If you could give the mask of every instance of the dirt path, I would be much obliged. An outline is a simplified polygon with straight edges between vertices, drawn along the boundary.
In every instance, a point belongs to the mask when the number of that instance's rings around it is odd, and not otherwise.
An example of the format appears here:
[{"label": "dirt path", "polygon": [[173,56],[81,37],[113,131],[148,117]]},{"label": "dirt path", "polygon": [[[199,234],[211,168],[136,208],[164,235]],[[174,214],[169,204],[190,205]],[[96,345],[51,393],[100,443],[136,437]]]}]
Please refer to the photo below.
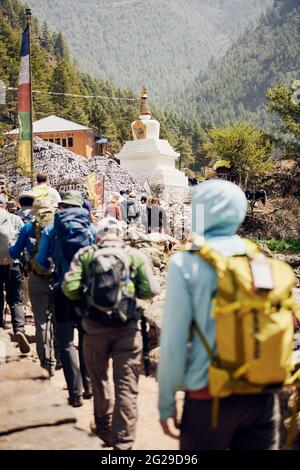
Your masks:
[{"label": "dirt path", "polygon": [[[158,392],[158,386],[156,380],[152,377],[147,378],[142,375],[140,378],[138,404],[139,414],[137,429],[137,437],[134,449],[139,450],[178,450],[178,442],[165,436],[162,432],[159,424],[159,420],[157,408]],[[93,409],[92,400],[84,400],[84,407],[74,409],[78,420],[77,427],[89,431],[90,422],[93,414]],[[58,370],[52,381],[62,395],[67,399],[68,395],[62,370]]]}]

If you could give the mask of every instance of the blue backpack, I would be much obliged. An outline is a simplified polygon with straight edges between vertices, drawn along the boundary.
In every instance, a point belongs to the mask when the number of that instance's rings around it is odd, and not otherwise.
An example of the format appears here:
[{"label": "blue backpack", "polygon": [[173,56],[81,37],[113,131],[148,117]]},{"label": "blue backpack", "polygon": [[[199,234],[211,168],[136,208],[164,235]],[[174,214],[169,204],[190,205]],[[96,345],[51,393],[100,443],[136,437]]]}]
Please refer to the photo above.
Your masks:
[{"label": "blue backpack", "polygon": [[94,235],[93,235],[88,211],[82,208],[76,207],[75,208],[65,209],[60,211],[55,214],[54,226],[56,239],[59,245],[60,255],[65,265],[69,266],[75,254],[82,248],[90,245],[94,243]]}]

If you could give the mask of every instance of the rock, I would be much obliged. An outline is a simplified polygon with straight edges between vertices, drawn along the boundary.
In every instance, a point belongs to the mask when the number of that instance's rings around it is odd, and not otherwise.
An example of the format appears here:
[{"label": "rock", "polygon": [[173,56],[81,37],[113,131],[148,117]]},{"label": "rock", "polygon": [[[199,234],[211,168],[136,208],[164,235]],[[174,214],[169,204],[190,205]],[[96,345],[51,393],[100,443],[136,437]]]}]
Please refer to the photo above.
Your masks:
[{"label": "rock", "polygon": [[85,431],[78,429],[72,425],[65,424],[57,426],[41,427],[28,429],[11,434],[0,436],[0,450],[74,450],[100,450],[100,442],[97,437],[88,435]]},{"label": "rock", "polygon": [[150,325],[156,329],[159,337],[159,334],[161,329],[163,313],[164,305],[164,301],[159,300],[159,301],[154,302],[146,309],[145,314],[146,317]]},{"label": "rock", "polygon": [[0,382],[0,399],[1,403],[6,405],[0,408],[0,435],[9,432],[13,432],[32,427],[41,426],[48,426],[63,423],[73,423],[76,421],[73,409],[67,405],[64,399],[58,395],[56,389],[48,382],[44,380],[9,380]]},{"label": "rock", "polygon": [[150,350],[149,357],[150,365],[152,374],[155,375],[159,364],[160,353],[160,349],[161,348],[157,347],[156,348],[151,351]]},{"label": "rock", "polygon": [[279,260],[287,263],[294,268],[300,267],[300,257],[299,255],[275,254],[274,257]]},{"label": "rock", "polygon": [[[58,145],[44,141],[38,138],[34,138],[34,164],[35,172],[42,171],[46,171],[49,176],[50,184],[60,192],[63,192],[68,189],[79,189],[85,196],[87,193],[87,176],[95,172],[98,180],[105,175],[105,201],[109,200],[112,194],[116,192],[119,193],[120,189],[131,189],[136,193],[138,198],[147,192],[124,168],[121,168],[115,160],[102,157],[87,158],[76,154]],[[0,149],[0,171],[9,181],[8,185],[9,193],[14,197],[18,195],[21,191],[30,189],[30,179],[17,173],[16,168],[16,160],[18,143],[15,141]]]},{"label": "rock", "polygon": [[15,362],[4,364],[0,367],[0,382],[12,380],[23,380],[27,379],[36,380],[41,379],[47,380],[49,379],[49,375],[47,371],[36,364],[28,360],[24,360],[20,362]]},{"label": "rock", "polygon": [[6,363],[7,362],[16,361],[20,360],[20,354],[19,350],[15,347],[13,345],[11,342],[9,334],[4,330],[0,328],[0,364]]}]

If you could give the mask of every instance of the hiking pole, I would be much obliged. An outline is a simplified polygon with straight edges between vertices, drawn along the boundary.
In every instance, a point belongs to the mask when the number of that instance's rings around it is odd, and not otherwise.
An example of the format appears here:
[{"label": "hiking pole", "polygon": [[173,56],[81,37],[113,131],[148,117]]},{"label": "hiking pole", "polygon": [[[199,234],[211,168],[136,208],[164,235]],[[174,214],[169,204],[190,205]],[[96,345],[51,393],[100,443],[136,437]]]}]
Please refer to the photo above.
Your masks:
[{"label": "hiking pole", "polygon": [[[43,348],[43,366],[47,366],[49,363],[49,380],[51,377],[51,362],[52,354],[53,332],[53,296],[54,286],[53,279],[49,278],[49,286],[48,307],[47,312],[46,325]],[[49,334],[49,353],[50,357],[47,357],[48,336]]]},{"label": "hiking pole", "polygon": [[6,325],[6,320],[9,312],[9,308],[6,296],[6,291],[3,290],[4,300],[4,308],[3,325],[3,329],[5,329]]},{"label": "hiking pole", "polygon": [[141,327],[143,342],[143,356],[144,368],[145,376],[148,377],[150,376],[150,370],[149,349],[149,345],[147,327],[147,321],[143,311],[141,318]]}]

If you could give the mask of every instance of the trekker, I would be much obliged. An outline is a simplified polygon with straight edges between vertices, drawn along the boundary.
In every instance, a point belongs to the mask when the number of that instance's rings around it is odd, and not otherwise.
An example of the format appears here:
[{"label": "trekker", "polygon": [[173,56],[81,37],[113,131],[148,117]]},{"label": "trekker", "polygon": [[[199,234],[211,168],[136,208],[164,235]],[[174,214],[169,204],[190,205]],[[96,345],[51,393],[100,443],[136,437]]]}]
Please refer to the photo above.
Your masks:
[{"label": "trekker", "polygon": [[[91,225],[88,211],[82,208],[83,204],[83,199],[79,191],[69,191],[64,194],[55,215],[54,224],[50,224],[44,229],[36,258],[37,262],[42,268],[47,269],[51,267],[50,259],[54,262],[56,282],[53,293],[56,330],[60,349],[60,357],[69,393],[69,404],[76,408],[83,405],[82,397],[88,400],[92,395],[90,380],[88,376],[82,351],[83,333],[80,320],[76,315],[74,306],[62,292],[61,285],[75,253],[82,247],[91,245],[95,239],[95,233]],[[74,344],[74,328],[78,328],[79,338],[79,351]],[[84,393],[81,392],[84,386]]]},{"label": "trekker", "polygon": [[[221,294],[217,282],[217,270],[197,252],[191,250],[199,249],[198,244],[189,251],[176,253],[170,261],[168,269],[167,292],[161,338],[160,360],[158,376],[159,382],[159,407],[162,430],[169,436],[178,438],[178,428],[175,395],[178,390],[185,389],[185,402],[182,420],[180,427],[180,450],[262,450],[277,449],[279,440],[279,405],[277,393],[235,394],[227,394],[217,402],[210,393],[208,371],[213,372],[211,355],[221,354],[217,346],[223,337],[236,356],[243,335],[236,335],[236,339],[230,337],[225,328],[216,330],[216,321],[211,314],[213,297]],[[247,264],[247,269],[242,269],[243,275],[250,275],[250,295],[254,295],[248,261],[248,243],[235,234],[246,217],[247,204],[246,197],[239,187],[228,181],[212,180],[200,184],[193,198],[193,232],[203,237],[201,243],[205,243],[206,255],[221,261],[228,256],[234,262]],[[235,296],[238,286],[231,284],[231,288]],[[263,376],[268,372],[267,367],[260,371]],[[219,412],[213,407],[219,403]],[[293,279],[293,274],[288,266],[289,273]],[[221,317],[221,307],[219,316],[225,320],[229,317]],[[252,321],[249,328],[254,328]],[[203,336],[208,346],[204,345]],[[291,341],[294,334],[290,332]],[[244,360],[240,356],[237,361]],[[197,214],[202,214],[200,220]],[[289,325],[292,329],[292,320]],[[242,302],[241,307],[246,308]]]},{"label": "trekker", "polygon": [[[84,339],[84,354],[92,384],[94,399],[94,422],[90,428],[108,445],[117,450],[130,450],[134,444],[137,415],[137,403],[139,371],[142,355],[142,342],[136,307],[136,298],[145,299],[150,298],[159,293],[159,285],[155,279],[147,257],[136,250],[124,244],[122,223],[113,218],[105,218],[97,226],[96,244],[81,250],[76,254],[64,281],[63,288],[64,294],[73,300],[82,300],[83,326],[86,332]],[[110,356],[113,361],[113,377],[115,392],[115,404],[113,405],[108,379],[108,366]]]},{"label": "trekker", "polygon": [[32,209],[35,198],[34,194],[30,191],[23,191],[16,199],[17,204],[20,208],[17,212],[17,214],[22,220],[25,224],[32,221],[33,220]]},{"label": "trekker", "polygon": [[105,217],[112,217],[117,219],[118,220],[123,220],[122,217],[122,215],[119,203],[119,194],[115,194],[111,197],[111,201],[107,204],[105,215]]},{"label": "trekker", "polygon": [[6,208],[9,213],[19,215],[17,214],[16,214],[18,210],[16,202],[13,200],[11,200],[6,203]]},{"label": "trekker", "polygon": [[147,208],[148,226],[148,233],[158,233],[167,232],[168,229],[167,224],[167,218],[165,210],[161,207],[158,199],[154,198],[149,200]]},{"label": "trekker", "polygon": [[140,214],[139,210],[139,206],[136,200],[136,194],[132,191],[131,191],[128,196],[127,205],[127,223],[130,224],[134,222],[139,218]]},{"label": "trekker", "polygon": [[25,316],[23,302],[23,298],[22,275],[19,260],[13,261],[9,254],[9,247],[16,239],[23,225],[21,218],[14,214],[10,214],[6,209],[6,200],[4,196],[0,194],[0,328],[4,328],[4,290],[6,294],[6,301],[10,309],[12,320],[13,330],[18,342],[21,352],[25,354],[29,353],[30,347],[25,334]]},{"label": "trekker", "polygon": [[56,363],[54,348],[53,325],[48,319],[49,307],[49,296],[50,292],[49,285],[51,269],[46,270],[39,267],[36,261],[36,256],[44,228],[54,221],[55,208],[50,199],[36,199],[33,204],[32,214],[34,221],[30,222],[23,226],[15,245],[10,247],[9,252],[10,256],[14,259],[19,259],[23,253],[26,253],[30,267],[25,267],[29,272],[29,279],[28,284],[30,301],[35,321],[36,333],[35,331],[37,353],[42,367],[48,370],[50,377],[54,376]]},{"label": "trekker", "polygon": [[127,223],[128,223],[128,216],[127,212],[128,208],[128,196],[126,191],[125,190],[121,190],[120,193],[120,197],[119,202],[122,218],[123,221]]},{"label": "trekker", "polygon": [[148,233],[148,217],[147,202],[147,198],[146,196],[142,196],[141,198],[140,211],[140,220],[142,225],[144,226],[146,233]]},{"label": "trekker", "polygon": [[127,199],[126,190],[122,190],[124,189],[120,190],[119,195],[120,195],[119,202],[120,203],[124,200],[126,200]]},{"label": "trekker", "polygon": [[59,194],[56,189],[49,186],[48,176],[46,172],[41,171],[37,174],[36,178],[37,184],[32,190],[33,195],[37,198],[50,198],[53,203],[57,205],[61,200],[61,198]]}]

